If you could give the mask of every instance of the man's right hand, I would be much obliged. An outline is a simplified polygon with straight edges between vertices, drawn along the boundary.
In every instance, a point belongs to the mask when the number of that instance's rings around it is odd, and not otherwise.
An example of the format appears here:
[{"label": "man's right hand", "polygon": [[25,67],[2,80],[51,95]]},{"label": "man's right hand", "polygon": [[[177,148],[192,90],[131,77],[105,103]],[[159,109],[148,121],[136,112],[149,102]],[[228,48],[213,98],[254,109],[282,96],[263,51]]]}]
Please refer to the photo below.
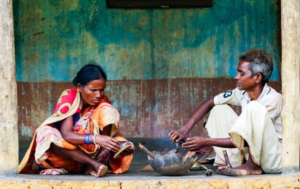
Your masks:
[{"label": "man's right hand", "polygon": [[190,130],[196,125],[199,120],[200,120],[214,107],[214,103],[213,99],[210,99],[201,104],[193,114],[192,116],[186,124],[183,125],[185,126],[176,131],[171,131],[169,134],[169,136],[172,142],[178,142],[187,138]]},{"label": "man's right hand", "polygon": [[178,142],[187,138],[189,133],[189,132],[186,128],[182,128],[179,130],[175,131],[171,131],[169,134],[170,140],[173,142]]}]

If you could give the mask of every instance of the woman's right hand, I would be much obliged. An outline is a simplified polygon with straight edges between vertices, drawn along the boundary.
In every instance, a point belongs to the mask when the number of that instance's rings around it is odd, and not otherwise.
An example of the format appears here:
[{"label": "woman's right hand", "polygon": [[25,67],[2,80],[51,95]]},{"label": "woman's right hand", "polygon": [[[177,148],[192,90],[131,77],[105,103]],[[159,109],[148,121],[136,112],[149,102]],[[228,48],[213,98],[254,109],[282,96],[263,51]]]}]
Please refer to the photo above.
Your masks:
[{"label": "woman's right hand", "polygon": [[187,129],[184,127],[179,130],[175,131],[171,131],[169,134],[169,136],[172,142],[178,142],[187,138],[189,133],[188,129]]},{"label": "woman's right hand", "polygon": [[116,153],[117,152],[120,150],[120,146],[117,140],[111,137],[103,135],[97,135],[96,138],[96,143],[100,145],[100,146],[109,150]]}]

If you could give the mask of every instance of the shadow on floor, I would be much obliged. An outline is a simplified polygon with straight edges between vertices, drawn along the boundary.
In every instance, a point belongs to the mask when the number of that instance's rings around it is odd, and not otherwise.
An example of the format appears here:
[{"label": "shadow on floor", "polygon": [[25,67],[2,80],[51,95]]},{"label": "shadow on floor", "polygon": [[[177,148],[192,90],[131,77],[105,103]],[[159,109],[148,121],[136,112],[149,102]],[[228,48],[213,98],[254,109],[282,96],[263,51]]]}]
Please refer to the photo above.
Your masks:
[{"label": "shadow on floor", "polygon": [[[132,142],[133,142],[136,147],[136,148],[131,166],[129,170],[126,174],[122,174],[126,177],[129,176],[159,176],[161,175],[155,172],[141,172],[140,170],[145,166],[149,164],[149,162],[147,158],[147,156],[138,146],[139,142],[140,143],[146,147],[151,151],[162,151],[166,148],[171,149],[175,148],[175,144],[171,142],[169,138],[156,138],[152,139],[146,138],[148,139],[138,138],[129,138],[128,140]],[[22,162],[21,161],[29,147],[31,141],[19,141],[19,162]],[[205,175],[205,171],[203,170],[197,169],[193,169],[195,170],[184,174],[187,175]],[[216,167],[214,167],[210,164],[209,164],[205,166],[211,169],[216,170]],[[181,148],[180,150],[183,154],[185,153]],[[120,174],[119,176],[123,177]]]}]

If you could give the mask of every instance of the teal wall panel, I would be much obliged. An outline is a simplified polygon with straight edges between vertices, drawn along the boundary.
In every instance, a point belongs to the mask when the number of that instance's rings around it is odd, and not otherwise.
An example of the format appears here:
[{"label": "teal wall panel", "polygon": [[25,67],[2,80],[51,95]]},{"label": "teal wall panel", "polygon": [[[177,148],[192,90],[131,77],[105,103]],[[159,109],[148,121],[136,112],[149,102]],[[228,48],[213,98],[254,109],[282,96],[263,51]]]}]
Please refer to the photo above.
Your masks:
[{"label": "teal wall panel", "polygon": [[49,1],[39,0],[14,0],[15,37],[16,49],[16,64],[17,80],[23,82],[41,82],[45,81],[60,82],[71,81],[80,67],[92,60],[102,65],[107,73],[110,80],[126,80],[184,78],[230,78],[235,77],[239,54],[248,49],[253,48],[265,49],[273,56],[275,65],[271,80],[279,81],[280,63],[278,38],[279,28],[278,0],[247,0],[243,1],[221,0],[214,0],[213,8],[148,10],[144,9],[136,10],[106,9],[105,0],[53,0]]}]

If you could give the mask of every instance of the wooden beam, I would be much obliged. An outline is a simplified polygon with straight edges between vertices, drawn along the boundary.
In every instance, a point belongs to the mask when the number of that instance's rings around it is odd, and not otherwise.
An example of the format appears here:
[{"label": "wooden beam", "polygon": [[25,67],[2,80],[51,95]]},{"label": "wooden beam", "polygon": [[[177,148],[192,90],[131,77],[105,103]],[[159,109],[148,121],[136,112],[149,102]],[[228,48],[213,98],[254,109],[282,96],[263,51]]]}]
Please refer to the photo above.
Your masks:
[{"label": "wooden beam", "polygon": [[212,7],[213,5],[213,1],[211,0],[106,0],[106,4],[107,8],[124,8],[122,9],[129,8],[127,9],[139,8],[143,9],[148,8],[146,9],[155,8],[187,8],[206,7]]},{"label": "wooden beam", "polygon": [[283,174],[285,174],[299,171],[299,123],[300,125],[299,118],[299,74],[300,52],[300,0],[281,0],[281,21],[282,43],[282,66],[281,70],[282,74],[282,83],[283,105],[282,113],[281,113],[283,128],[283,135],[282,158]]},{"label": "wooden beam", "polygon": [[18,157],[19,153],[18,140],[18,127],[17,123],[18,119],[17,108],[17,87],[16,83],[15,62],[14,32],[13,27],[13,19],[12,0],[0,0],[0,40],[1,44],[0,51],[0,116],[0,176],[9,176],[17,174],[18,166]]}]

